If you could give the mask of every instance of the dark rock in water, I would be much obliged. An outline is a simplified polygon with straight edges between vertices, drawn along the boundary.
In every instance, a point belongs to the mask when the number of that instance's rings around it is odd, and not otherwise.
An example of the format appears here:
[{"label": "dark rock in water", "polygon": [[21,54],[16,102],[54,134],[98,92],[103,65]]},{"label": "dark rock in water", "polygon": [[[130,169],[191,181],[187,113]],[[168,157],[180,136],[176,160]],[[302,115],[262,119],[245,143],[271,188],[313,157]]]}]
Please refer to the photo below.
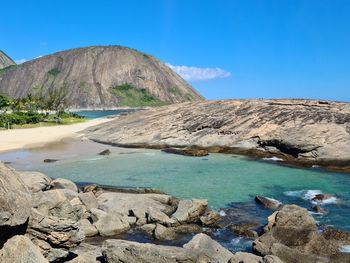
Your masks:
[{"label": "dark rock in water", "polygon": [[306,209],[300,207],[295,205],[284,205],[282,209],[273,213],[268,219],[268,224],[265,228],[265,233],[254,241],[253,246],[253,251],[258,254],[263,256],[268,255],[274,255],[279,257],[282,261],[288,263],[307,262],[350,262],[350,253],[341,253],[340,248],[349,244],[350,240],[350,234],[337,230],[327,230],[322,233],[318,233],[316,222]]},{"label": "dark rock in water", "polygon": [[58,159],[44,159],[43,162],[46,163],[53,163],[59,161]]},{"label": "dark rock in water", "polygon": [[274,199],[261,196],[256,196],[255,199],[256,202],[266,207],[267,208],[272,209],[276,209],[282,204],[279,201]]},{"label": "dark rock in water", "polygon": [[105,150],[97,154],[99,155],[103,155],[104,156],[112,154],[110,153],[112,152],[108,149]]},{"label": "dark rock in water", "polygon": [[325,210],[321,207],[318,205],[313,206],[312,208],[314,212],[322,214],[325,213]]},{"label": "dark rock in water", "polygon": [[245,223],[247,224],[241,223],[243,224],[232,224],[230,227],[231,231],[235,234],[239,236],[242,236],[248,238],[257,238],[258,236],[258,234],[256,230],[259,226],[258,224],[252,223]]},{"label": "dark rock in water", "polygon": [[200,157],[206,156],[210,154],[209,153],[207,150],[193,147],[188,147],[184,148],[168,148],[162,149],[163,152],[175,154],[187,156]]},{"label": "dark rock in water", "polygon": [[316,194],[312,199],[313,201],[320,202],[327,200],[331,198],[334,198],[334,196],[327,194]]}]

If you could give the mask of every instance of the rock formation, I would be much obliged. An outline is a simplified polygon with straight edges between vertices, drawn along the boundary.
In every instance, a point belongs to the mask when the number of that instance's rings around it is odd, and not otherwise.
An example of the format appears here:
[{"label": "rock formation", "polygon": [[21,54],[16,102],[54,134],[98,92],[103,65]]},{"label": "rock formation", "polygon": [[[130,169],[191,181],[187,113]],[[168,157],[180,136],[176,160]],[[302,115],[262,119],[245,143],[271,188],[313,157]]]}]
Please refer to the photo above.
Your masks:
[{"label": "rock formation", "polygon": [[167,66],[154,57],[129,48],[117,46],[96,46],[90,47],[73,49],[56,53],[29,61],[17,66],[8,68],[0,71],[0,92],[16,98],[24,96],[30,93],[35,95],[46,94],[54,89],[65,89],[69,94],[72,108],[109,108],[119,106],[149,106],[167,104],[189,101],[199,101],[204,99],[188,84]]},{"label": "rock formation", "polygon": [[319,165],[340,170],[350,170],[350,104],[324,101],[306,100],[226,100],[224,101],[208,101],[196,103],[185,103],[134,113],[127,116],[120,117],[110,122],[88,129],[87,136],[95,141],[122,146],[160,148],[176,147],[180,148],[189,147],[197,147],[206,149],[212,152],[222,152],[239,153],[265,157],[277,157],[287,162],[302,165]]},{"label": "rock formation", "polygon": [[0,70],[7,67],[12,66],[17,64],[7,55],[2,51],[0,49]]}]

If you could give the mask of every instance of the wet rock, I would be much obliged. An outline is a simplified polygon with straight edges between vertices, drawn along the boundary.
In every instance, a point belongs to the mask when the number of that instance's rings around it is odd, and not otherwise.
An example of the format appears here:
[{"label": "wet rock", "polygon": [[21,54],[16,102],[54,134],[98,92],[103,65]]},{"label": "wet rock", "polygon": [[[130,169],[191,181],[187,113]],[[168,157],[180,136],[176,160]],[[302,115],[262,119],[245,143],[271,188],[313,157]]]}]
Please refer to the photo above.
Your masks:
[{"label": "wet rock", "polygon": [[48,260],[41,254],[40,249],[33,244],[28,237],[22,235],[18,235],[11,238],[5,243],[3,247],[0,251],[0,263],[48,263]]},{"label": "wet rock", "polygon": [[107,213],[101,210],[92,208],[91,210],[92,218],[94,222],[93,224],[97,229],[100,235],[103,236],[110,236],[120,234],[130,229],[130,226],[128,222],[127,216],[117,212],[111,212]]},{"label": "wet rock", "polygon": [[[184,245],[183,247],[188,250],[193,251],[198,254],[203,261],[204,262],[228,262],[230,258],[232,258],[233,254],[229,251],[223,247],[217,242],[213,240],[208,236],[204,234],[197,234],[197,235],[193,237],[191,241]],[[209,261],[204,261],[207,260]]]},{"label": "wet rock", "polygon": [[176,219],[179,223],[186,223],[197,222],[200,220],[200,216],[207,210],[208,204],[207,200],[201,199],[193,199],[191,200],[180,200],[176,211],[172,216],[172,218]]},{"label": "wet rock", "polygon": [[182,225],[177,226],[173,227],[170,227],[176,232],[174,233],[189,234],[195,234],[200,233],[202,232],[202,228],[199,225],[195,224],[184,224]]},{"label": "wet rock", "polygon": [[101,152],[97,154],[99,155],[103,155],[104,156],[112,154],[110,153],[112,152],[108,149],[104,150]]},{"label": "wet rock", "polygon": [[242,236],[247,238],[251,238],[253,239],[258,237],[258,234],[255,229],[259,226],[259,225],[252,223],[253,224],[245,223],[247,224],[242,223],[240,224],[232,224],[230,227],[231,231],[235,234],[239,236]]},{"label": "wet rock", "polygon": [[313,211],[317,213],[324,214],[325,212],[325,210],[321,207],[318,205],[314,205],[312,208]]},{"label": "wet rock", "polygon": [[39,191],[43,191],[51,189],[50,188],[51,178],[50,178],[44,174],[39,172],[27,171],[23,171],[25,172],[19,172],[19,174],[24,183],[27,187],[30,192],[34,193]]},{"label": "wet rock", "polygon": [[255,201],[259,204],[263,205],[265,207],[273,210],[278,208],[281,204],[279,201],[271,198],[260,196],[256,196],[255,199]]},{"label": "wet rock", "polygon": [[77,188],[76,184],[71,181],[67,179],[61,178],[60,178],[53,180],[51,183],[52,188],[57,189],[67,189],[71,190],[75,192],[78,192],[78,188]]},{"label": "wet rock", "polygon": [[318,203],[321,203],[331,199],[335,199],[335,197],[331,195],[327,194],[316,194],[312,199],[312,201],[314,201]]},{"label": "wet rock", "polygon": [[220,219],[220,214],[214,211],[208,211],[200,217],[200,219],[201,223],[205,226],[212,226],[216,224]]},{"label": "wet rock", "polygon": [[160,224],[156,224],[156,227],[154,231],[154,237],[159,240],[174,240],[178,237],[177,236],[173,228],[168,228]]},{"label": "wet rock", "polygon": [[[6,166],[0,161],[0,226],[14,227],[22,225],[26,223],[29,217],[32,204],[30,194],[20,176],[16,171]],[[0,241],[6,235],[5,230],[2,230]]]},{"label": "wet rock", "polygon": [[59,161],[58,159],[44,159],[43,162],[46,163],[53,163]]},{"label": "wet rock", "polygon": [[85,237],[89,237],[96,236],[98,233],[98,231],[96,227],[92,224],[90,222],[88,219],[82,219],[77,223],[79,224],[79,228],[84,232],[85,236]]},{"label": "wet rock", "polygon": [[95,196],[92,192],[87,192],[85,193],[79,193],[79,195],[78,196],[81,201],[84,206],[85,204],[86,209],[89,210],[93,208],[98,208],[98,204],[97,200]]},{"label": "wet rock", "polygon": [[188,147],[184,148],[166,148],[161,150],[164,152],[174,154],[182,155],[186,156],[201,157],[209,155],[209,153],[207,150],[193,147]]}]

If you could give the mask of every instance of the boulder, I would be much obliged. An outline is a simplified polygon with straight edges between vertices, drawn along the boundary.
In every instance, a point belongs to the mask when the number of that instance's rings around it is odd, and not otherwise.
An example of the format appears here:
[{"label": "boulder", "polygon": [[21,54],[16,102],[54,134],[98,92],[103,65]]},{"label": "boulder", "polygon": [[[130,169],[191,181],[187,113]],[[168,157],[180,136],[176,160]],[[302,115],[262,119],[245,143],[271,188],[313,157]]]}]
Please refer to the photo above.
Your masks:
[{"label": "boulder", "polygon": [[234,255],[229,261],[229,263],[284,263],[276,256],[268,255],[264,257],[261,257],[250,253],[242,252],[238,252],[234,254]]},{"label": "boulder", "polygon": [[192,240],[183,246],[187,250],[195,252],[204,262],[211,262],[224,263],[228,262],[233,255],[232,253],[223,247],[217,242],[212,239],[208,236],[204,234],[198,234],[192,238]]},{"label": "boulder", "polygon": [[102,249],[102,253],[106,259],[108,263],[122,263],[126,262],[141,263],[193,263],[197,262],[197,255],[191,251],[185,249],[180,247],[158,245],[146,243],[141,243],[122,240],[115,239],[111,240],[106,240],[103,244]]},{"label": "boulder", "polygon": [[41,191],[33,194],[33,208],[37,209],[40,213],[44,215],[53,216],[61,218],[66,218],[74,220],[78,220],[78,216],[72,205],[67,197],[67,191],[70,192],[77,193],[70,190],[64,189],[55,189],[42,192]]},{"label": "boulder", "polygon": [[84,232],[85,236],[85,237],[89,237],[96,236],[98,233],[98,231],[96,227],[92,224],[90,222],[88,219],[81,219],[79,222],[78,220],[79,228]]},{"label": "boulder", "polygon": [[244,223],[240,223],[238,224],[234,224],[230,225],[230,230],[235,234],[239,236],[243,236],[244,237],[253,239],[258,237],[258,235],[255,229],[260,225],[254,224]]},{"label": "boulder", "polygon": [[93,224],[97,229],[100,235],[103,236],[110,236],[120,234],[130,229],[130,226],[128,222],[127,216],[117,212],[111,212],[107,213],[101,210],[92,208],[94,209],[91,209],[91,218],[92,216],[94,222]]},{"label": "boulder", "polygon": [[[23,225],[28,220],[30,213],[31,206],[32,206],[30,194],[20,176],[16,171],[8,167],[1,162],[0,163],[0,227],[3,226],[11,227]],[[3,235],[6,233],[0,233]],[[2,238],[0,236],[0,241]]]},{"label": "boulder", "polygon": [[44,257],[41,253],[39,248],[34,245],[28,237],[21,235],[17,235],[7,240],[0,252],[0,263],[48,263],[48,260],[44,258]]},{"label": "boulder", "polygon": [[178,237],[177,236],[173,228],[168,228],[160,224],[156,224],[156,227],[154,231],[154,237],[159,240],[174,240]]},{"label": "boulder", "polygon": [[83,241],[85,237],[83,231],[79,227],[78,222],[65,218],[60,218],[52,216],[43,215],[37,209],[32,209],[30,220],[28,225],[27,234],[33,239],[37,239],[42,240],[48,243],[52,246],[58,248],[71,248],[76,246]]},{"label": "boulder", "polygon": [[171,218],[163,212],[159,210],[149,207],[146,212],[147,223],[159,223],[169,226],[173,225],[177,223],[177,221],[172,218]]},{"label": "boulder", "polygon": [[200,219],[201,223],[205,226],[214,226],[220,219],[220,214],[214,211],[207,211],[205,214],[200,217]]},{"label": "boulder", "polygon": [[104,262],[102,254],[101,249],[100,247],[85,243],[83,243],[78,247],[76,248],[71,252],[78,256],[67,262],[72,263],[99,263]]},{"label": "boulder", "polygon": [[180,200],[176,211],[172,216],[172,218],[176,220],[180,223],[185,223],[198,222],[201,215],[207,210],[208,204],[207,200],[201,199],[194,199],[190,200]]},{"label": "boulder", "polygon": [[350,254],[343,253],[338,249],[342,246],[350,243],[350,233],[339,231],[327,230],[322,233],[318,232],[315,221],[306,209],[293,205],[284,205],[282,209],[272,214],[268,219],[268,225],[264,228],[265,233],[255,240],[253,244],[253,251],[263,256],[268,255],[273,255],[277,256],[284,262],[299,262],[298,260],[302,258],[304,263],[313,262],[346,262],[350,261]]},{"label": "boulder", "polygon": [[77,188],[76,184],[71,181],[67,179],[62,178],[58,178],[54,180],[51,183],[52,188],[57,189],[67,189],[71,190],[75,192],[78,192],[78,188]]},{"label": "boulder", "polygon": [[88,211],[93,208],[98,208],[98,204],[97,200],[95,196],[92,192],[87,192],[85,193],[79,193],[79,195],[78,196],[82,203],[82,204],[86,206],[86,208]]},{"label": "boulder", "polygon": [[202,228],[199,225],[195,224],[183,224],[174,227],[170,227],[174,230],[175,233],[186,234],[195,234],[200,233],[202,232]]},{"label": "boulder", "polygon": [[273,210],[278,208],[281,204],[279,201],[272,198],[265,197],[261,196],[256,196],[255,199],[255,201],[259,204],[263,205],[265,207]]},{"label": "boulder", "polygon": [[108,213],[113,212],[118,212],[126,215],[135,216],[138,220],[138,225],[147,223],[147,217],[148,213],[151,209],[153,216],[155,220],[168,220],[165,216],[169,211],[173,211],[171,204],[172,197],[167,195],[161,194],[141,194],[109,192],[100,194],[97,199],[98,203],[98,208]]},{"label": "boulder", "polygon": [[50,189],[51,178],[50,178],[44,174],[39,172],[29,171],[25,171],[23,172],[19,172],[19,174],[24,183],[27,187],[29,191],[33,193]]},{"label": "boulder", "polygon": [[145,224],[141,226],[137,229],[139,229],[144,232],[148,234],[149,235],[153,235],[153,233],[156,227],[156,224]]},{"label": "boulder", "polygon": [[83,191],[84,193],[87,192],[92,192],[94,194],[98,193],[96,192],[101,192],[102,190],[103,189],[99,186],[95,184],[91,184],[93,185],[88,185],[83,187]]}]

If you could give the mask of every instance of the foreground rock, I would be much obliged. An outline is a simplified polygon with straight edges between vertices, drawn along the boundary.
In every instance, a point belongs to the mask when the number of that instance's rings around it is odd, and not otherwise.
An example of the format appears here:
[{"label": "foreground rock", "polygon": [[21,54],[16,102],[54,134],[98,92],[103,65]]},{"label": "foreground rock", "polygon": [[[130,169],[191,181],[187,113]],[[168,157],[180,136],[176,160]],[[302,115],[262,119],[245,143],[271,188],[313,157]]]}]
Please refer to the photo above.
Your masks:
[{"label": "foreground rock", "polygon": [[0,251],[0,263],[48,263],[48,262],[41,253],[40,249],[32,243],[28,237],[24,236],[17,235],[8,240],[4,245],[4,246]]},{"label": "foreground rock", "polygon": [[268,255],[264,257],[262,257],[249,253],[242,252],[238,252],[230,259],[229,263],[284,263],[276,256]]},{"label": "foreground rock", "polygon": [[51,181],[52,181],[49,177],[42,173],[38,172],[29,171],[25,171],[23,172],[19,172],[19,174],[24,183],[31,192],[34,193],[41,191],[45,191],[51,188]]},{"label": "foreground rock", "polygon": [[329,229],[323,233],[318,233],[315,221],[306,209],[293,205],[285,205],[281,210],[274,213],[268,218],[268,223],[265,229],[265,233],[254,241],[253,246],[253,250],[257,253],[263,256],[270,255],[278,256],[284,262],[289,263],[300,262],[301,258],[305,263],[312,262],[350,262],[350,254],[340,252],[340,248],[345,245],[349,244],[350,240],[350,234],[340,231],[336,232]]},{"label": "foreground rock", "polygon": [[303,165],[319,165],[342,170],[350,170],[350,104],[346,103],[327,102],[311,100],[227,100],[225,101],[207,101],[196,103],[185,103],[134,113],[126,116],[87,130],[87,137],[100,142],[126,146],[162,148],[173,147],[187,147],[196,146],[214,152],[231,152],[266,157],[275,156],[287,162]]},{"label": "foreground rock", "polygon": [[226,263],[234,255],[209,237],[203,234],[198,234],[188,243],[182,247],[164,246],[151,244],[147,244],[121,240],[109,240],[105,241],[102,250],[103,255],[106,257],[108,263],[136,262],[153,263],[186,263],[205,262]]},{"label": "foreground rock", "polygon": [[7,229],[3,229],[0,238],[0,244],[3,238],[7,237],[7,231],[11,231],[11,227],[17,227],[25,224],[28,220],[30,213],[32,204],[30,194],[20,176],[16,171],[8,167],[1,162],[0,163],[0,227],[7,227]]}]

